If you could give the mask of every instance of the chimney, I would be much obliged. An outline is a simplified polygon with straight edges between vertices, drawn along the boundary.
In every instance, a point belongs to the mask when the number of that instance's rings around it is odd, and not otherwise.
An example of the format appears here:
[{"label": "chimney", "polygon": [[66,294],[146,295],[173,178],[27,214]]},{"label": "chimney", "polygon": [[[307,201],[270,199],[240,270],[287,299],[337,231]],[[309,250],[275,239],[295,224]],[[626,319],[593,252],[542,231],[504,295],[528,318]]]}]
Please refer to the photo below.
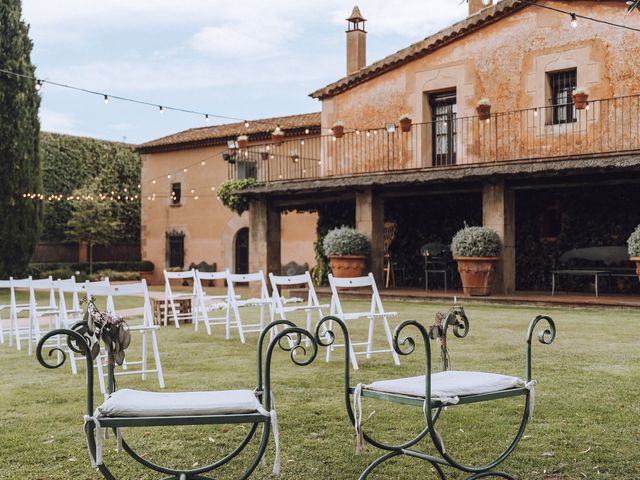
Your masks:
[{"label": "chimney", "polygon": [[358,7],[359,6],[355,6],[350,17],[346,19],[348,21],[347,40],[347,75],[351,75],[366,66],[366,32],[364,29],[366,19],[362,15]]},{"label": "chimney", "polygon": [[479,12],[483,9],[492,6],[494,0],[468,0],[468,15],[471,16]]}]

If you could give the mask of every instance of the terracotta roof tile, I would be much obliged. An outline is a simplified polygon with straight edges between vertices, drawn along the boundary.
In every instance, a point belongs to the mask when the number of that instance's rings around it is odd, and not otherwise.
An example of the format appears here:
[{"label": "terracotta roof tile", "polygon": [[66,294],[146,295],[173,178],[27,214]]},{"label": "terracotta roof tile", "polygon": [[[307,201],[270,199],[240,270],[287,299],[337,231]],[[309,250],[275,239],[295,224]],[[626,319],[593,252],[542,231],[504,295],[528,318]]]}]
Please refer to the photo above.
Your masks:
[{"label": "terracotta roof tile", "polygon": [[311,97],[320,99],[327,98],[353,87],[385,72],[393,69],[403,64],[426,55],[432,51],[449,43],[486,25],[502,18],[529,5],[529,0],[503,0],[490,7],[484,8],[479,12],[395,53],[388,56],[352,74],[311,93]]},{"label": "terracotta roof tile", "polygon": [[171,151],[225,144],[227,140],[236,138],[242,134],[248,135],[251,140],[262,140],[270,138],[270,134],[278,125],[289,135],[302,134],[302,129],[309,128],[312,133],[319,134],[320,128],[320,113],[310,113],[254,120],[249,120],[249,128],[244,127],[244,122],[231,123],[220,125],[189,129],[138,145],[136,149],[141,153],[149,153],[165,151]]}]

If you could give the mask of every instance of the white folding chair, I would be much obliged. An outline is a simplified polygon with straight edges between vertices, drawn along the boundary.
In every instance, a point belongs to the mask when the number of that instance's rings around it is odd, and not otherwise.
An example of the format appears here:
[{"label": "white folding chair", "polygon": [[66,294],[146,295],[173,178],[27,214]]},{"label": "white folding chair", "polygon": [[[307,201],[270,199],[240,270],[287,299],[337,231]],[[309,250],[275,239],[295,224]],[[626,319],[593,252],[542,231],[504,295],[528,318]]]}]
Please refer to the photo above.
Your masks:
[{"label": "white folding chair", "polygon": [[[5,331],[4,323],[2,318],[3,310],[7,311],[6,316],[10,323],[10,311],[11,305],[10,300],[11,292],[11,285],[9,280],[0,280],[0,290],[4,289],[8,290],[9,296],[8,302],[4,304],[0,304],[0,344],[4,344],[4,337]],[[12,339],[10,333],[11,326],[7,324],[7,333],[9,337],[10,345],[12,345]]]},{"label": "white folding chair", "polygon": [[[58,280],[56,283],[58,294],[59,320],[57,328],[65,328],[69,329],[82,320],[85,310],[81,307],[80,300],[80,295],[86,296],[86,282],[77,283],[73,275],[70,279]],[[58,340],[58,348],[64,349],[69,358],[72,373],[77,375],[77,370],[75,352],[67,347],[65,343]],[[105,279],[97,282],[89,282],[93,285],[109,286],[109,278]],[[67,300],[70,294],[70,302]],[[56,337],[60,340],[60,335]],[[103,386],[101,383],[101,390]]]},{"label": "white folding chair", "polygon": [[[197,332],[200,319],[204,322],[207,333],[211,336],[211,325],[225,325],[225,338],[230,339],[229,281],[228,283],[229,274],[228,270],[217,272],[201,272],[195,269],[195,279],[194,283],[196,296],[194,311],[194,327]],[[224,281],[227,285],[227,292],[222,295],[210,295],[205,292],[202,282],[213,282],[217,280]],[[210,313],[217,310],[224,310],[224,316],[210,316]]]},{"label": "white folding chair", "polygon": [[[164,269],[165,284],[164,307],[164,326],[168,325],[168,313],[170,304],[172,318],[176,328],[180,329],[179,320],[190,319],[195,325],[196,321],[196,301],[197,295],[196,284],[197,282],[195,270],[191,270],[179,272],[170,272]],[[172,291],[171,280],[176,280],[178,279],[183,280],[191,279],[193,283],[193,288],[191,293],[176,293]],[[182,313],[177,311],[175,303],[178,300],[183,300],[186,299],[191,299],[191,313]]]},{"label": "white folding chair", "polygon": [[[353,320],[368,318],[369,324],[367,341],[361,342],[350,342],[350,357],[354,369],[358,369],[357,355],[364,355],[368,358],[375,353],[384,353],[391,352],[395,366],[400,364],[399,357],[393,348],[392,334],[388,322],[388,317],[396,316],[398,312],[385,312],[379,294],[373,274],[369,272],[369,276],[350,278],[337,278],[329,273],[329,281],[332,293],[331,304],[331,313],[346,323]],[[370,311],[358,312],[345,312],[339,297],[338,288],[371,288]],[[373,350],[374,337],[374,326],[376,321],[381,319],[389,348]],[[337,347],[344,347],[344,345],[333,345],[327,349],[326,358],[329,362],[332,350]],[[354,346],[366,346],[366,350],[355,350]],[[328,329],[332,329],[332,323],[329,322]]]},{"label": "white folding chair", "polygon": [[[315,312],[317,316],[317,320],[321,320],[323,316],[322,308],[329,308],[328,304],[320,305],[310,274],[307,270],[304,274],[289,276],[277,276],[269,272],[269,277],[272,288],[273,310],[273,317],[277,316],[281,320],[286,320],[293,321],[292,318],[287,318],[287,314],[298,311],[304,311],[306,314],[306,329],[312,332],[312,318]],[[283,287],[288,286],[302,286],[303,284],[307,290],[307,296],[306,303],[296,304],[291,299],[284,296],[283,291]],[[276,318],[271,318],[272,321]]]},{"label": "white folding chair", "polygon": [[[160,326],[153,324],[153,316],[146,280],[131,284],[106,286],[86,283],[87,297],[94,300],[101,297],[106,299],[105,313],[120,315],[116,309],[117,297],[139,297],[143,300],[142,315],[142,322],[137,324],[132,321],[137,317],[127,314],[123,315],[131,333],[140,333],[142,337],[141,353],[142,357],[140,361],[132,361],[127,358],[126,368],[115,373],[117,375],[129,375],[140,374],[143,381],[147,379],[147,374],[153,373],[157,374],[160,388],[165,388],[156,333]],[[148,336],[150,337],[152,352],[154,359],[154,368],[148,368],[147,364]],[[105,375],[102,361],[97,361],[99,379],[102,387]],[[130,370],[129,366],[140,366],[139,370]]]},{"label": "white folding chair", "polygon": [[[264,273],[261,271],[255,273],[241,274],[228,274],[228,301],[235,320],[241,342],[245,344],[245,333],[261,332],[265,325],[264,317],[265,315],[265,307],[269,309],[267,313],[269,319],[273,318],[273,301],[269,295],[265,279]],[[255,298],[241,299],[235,292],[235,284],[240,283],[259,283],[260,296]],[[240,307],[259,307],[259,316],[258,323],[243,325],[239,310]]]},{"label": "white folding chair", "polygon": [[[27,337],[29,330],[28,321],[29,323],[29,303],[17,303],[17,299],[16,290],[19,289],[29,292],[29,286],[30,278],[20,279],[15,279],[11,276],[9,280],[10,290],[9,317],[9,343],[11,346],[15,339],[17,350],[21,350],[22,337]],[[28,313],[26,319],[27,325],[21,326],[20,325],[19,315],[24,312]]]}]

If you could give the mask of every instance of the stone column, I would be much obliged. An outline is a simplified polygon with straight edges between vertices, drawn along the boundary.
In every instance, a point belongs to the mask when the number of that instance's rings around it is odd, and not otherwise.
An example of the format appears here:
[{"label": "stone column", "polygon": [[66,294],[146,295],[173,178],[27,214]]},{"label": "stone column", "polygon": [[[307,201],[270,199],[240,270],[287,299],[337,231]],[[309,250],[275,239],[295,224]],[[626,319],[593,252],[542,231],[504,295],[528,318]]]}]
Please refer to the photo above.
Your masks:
[{"label": "stone column", "polygon": [[512,294],[515,290],[515,196],[513,190],[506,187],[504,181],[488,182],[483,185],[483,225],[497,231],[504,246],[493,285],[495,293]]},{"label": "stone column", "polygon": [[[279,209],[275,208],[266,198],[257,198],[250,201],[249,217],[250,221],[249,232],[249,259],[250,273],[262,270],[266,277],[270,271],[279,276],[281,268],[281,217]],[[259,296],[259,286],[251,284],[251,296]]]},{"label": "stone column", "polygon": [[384,254],[383,236],[384,222],[384,207],[383,200],[374,194],[370,188],[364,191],[356,193],[356,229],[366,235],[371,240],[371,250],[369,262],[370,271],[372,272],[377,283],[380,288],[383,284]]}]

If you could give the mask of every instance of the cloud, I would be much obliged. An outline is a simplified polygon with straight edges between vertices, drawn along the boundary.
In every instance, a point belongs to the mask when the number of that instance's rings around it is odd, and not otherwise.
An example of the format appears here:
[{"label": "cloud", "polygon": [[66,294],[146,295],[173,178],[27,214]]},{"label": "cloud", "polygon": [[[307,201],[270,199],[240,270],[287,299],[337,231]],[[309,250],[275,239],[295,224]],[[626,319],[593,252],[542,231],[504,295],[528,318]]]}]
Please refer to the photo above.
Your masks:
[{"label": "cloud", "polygon": [[197,52],[224,57],[254,57],[259,55],[272,54],[285,45],[294,35],[293,30],[288,22],[283,22],[276,28],[256,28],[249,24],[227,24],[219,26],[210,26],[204,28],[191,37],[189,44]]}]

